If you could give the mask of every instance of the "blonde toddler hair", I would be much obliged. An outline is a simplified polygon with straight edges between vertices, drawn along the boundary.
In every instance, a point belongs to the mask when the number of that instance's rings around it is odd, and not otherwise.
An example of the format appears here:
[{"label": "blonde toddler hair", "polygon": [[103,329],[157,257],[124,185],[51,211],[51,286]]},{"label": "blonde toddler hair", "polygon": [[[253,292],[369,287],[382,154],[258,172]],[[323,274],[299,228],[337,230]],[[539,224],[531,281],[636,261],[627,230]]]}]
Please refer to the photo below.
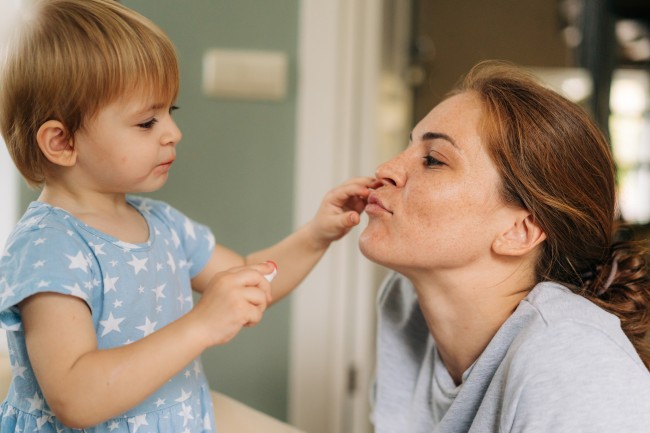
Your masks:
[{"label": "blonde toddler hair", "polygon": [[41,125],[49,120],[57,120],[63,123],[70,138],[105,105],[129,94],[140,92],[145,96],[154,95],[171,103],[176,99],[179,85],[179,75],[177,57],[173,44],[163,31],[151,21],[113,0],[37,0],[24,10],[19,21],[9,36],[0,65],[0,129],[14,163],[29,185],[36,187],[43,185],[45,166],[49,163],[37,146],[36,135]]}]

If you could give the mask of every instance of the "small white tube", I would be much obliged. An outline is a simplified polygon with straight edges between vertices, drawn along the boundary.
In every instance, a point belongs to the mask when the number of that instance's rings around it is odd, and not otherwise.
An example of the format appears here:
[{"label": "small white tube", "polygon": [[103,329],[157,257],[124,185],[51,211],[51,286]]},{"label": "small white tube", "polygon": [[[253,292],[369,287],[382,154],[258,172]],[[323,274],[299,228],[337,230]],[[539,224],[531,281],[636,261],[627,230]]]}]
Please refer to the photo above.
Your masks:
[{"label": "small white tube", "polygon": [[273,266],[273,271],[270,273],[265,275],[265,278],[270,282],[276,277],[277,273],[277,264],[274,262],[270,260],[266,262],[269,263]]}]

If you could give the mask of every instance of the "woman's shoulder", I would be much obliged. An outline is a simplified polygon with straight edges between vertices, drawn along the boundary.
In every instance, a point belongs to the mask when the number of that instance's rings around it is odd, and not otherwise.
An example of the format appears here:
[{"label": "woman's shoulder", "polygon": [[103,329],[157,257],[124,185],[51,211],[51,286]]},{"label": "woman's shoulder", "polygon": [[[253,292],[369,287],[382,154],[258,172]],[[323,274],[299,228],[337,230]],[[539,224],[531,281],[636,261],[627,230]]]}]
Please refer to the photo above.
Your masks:
[{"label": "woman's shoulder", "polygon": [[529,319],[519,329],[497,371],[495,379],[502,387],[501,422],[518,432],[531,428],[536,431],[585,431],[585,426],[600,426],[595,431],[644,431],[650,421],[650,374],[617,324],[606,311],[600,312],[598,307],[560,285],[546,283],[535,289],[519,308],[528,314]]},{"label": "woman's shoulder", "polygon": [[543,282],[536,285],[522,302],[521,308],[530,308],[537,314],[546,327],[569,323],[595,326],[607,332],[620,330],[620,321],[616,316],[604,310],[586,298],[573,292],[568,288],[560,284],[552,282]]},{"label": "woman's shoulder", "polygon": [[631,343],[622,330],[618,318],[585,298],[572,292],[558,283],[539,283],[522,302],[518,310],[526,311],[531,317],[519,331],[509,350],[511,361],[523,365],[549,371],[559,369],[596,372],[600,368],[619,368],[626,366],[632,370],[627,373],[637,375],[650,383],[650,376]]}]

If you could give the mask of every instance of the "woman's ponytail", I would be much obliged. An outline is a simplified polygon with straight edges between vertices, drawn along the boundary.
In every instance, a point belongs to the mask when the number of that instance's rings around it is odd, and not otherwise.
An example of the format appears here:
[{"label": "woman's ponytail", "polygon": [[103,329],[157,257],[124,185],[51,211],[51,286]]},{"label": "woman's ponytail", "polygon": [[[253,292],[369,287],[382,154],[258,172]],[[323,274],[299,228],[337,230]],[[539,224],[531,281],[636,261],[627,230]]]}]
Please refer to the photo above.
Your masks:
[{"label": "woman's ponytail", "polygon": [[596,304],[620,318],[622,328],[636,349],[646,366],[650,369],[650,341],[647,337],[650,327],[650,280],[646,258],[647,250],[640,242],[629,240],[618,240],[611,247],[611,252],[606,262],[595,267],[592,278],[587,278],[583,280],[582,294]]}]

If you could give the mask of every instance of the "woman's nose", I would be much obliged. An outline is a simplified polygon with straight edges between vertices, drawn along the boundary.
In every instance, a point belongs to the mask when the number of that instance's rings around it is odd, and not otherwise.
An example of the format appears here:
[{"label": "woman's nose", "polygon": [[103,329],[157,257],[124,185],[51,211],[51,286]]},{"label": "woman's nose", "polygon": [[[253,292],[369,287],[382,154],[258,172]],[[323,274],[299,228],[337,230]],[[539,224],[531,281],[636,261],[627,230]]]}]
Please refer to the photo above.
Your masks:
[{"label": "woman's nose", "polygon": [[406,173],[403,166],[402,154],[401,154],[388,161],[387,161],[377,167],[375,174],[376,178],[381,181],[385,185],[390,185],[399,187],[403,186],[406,180]]}]

